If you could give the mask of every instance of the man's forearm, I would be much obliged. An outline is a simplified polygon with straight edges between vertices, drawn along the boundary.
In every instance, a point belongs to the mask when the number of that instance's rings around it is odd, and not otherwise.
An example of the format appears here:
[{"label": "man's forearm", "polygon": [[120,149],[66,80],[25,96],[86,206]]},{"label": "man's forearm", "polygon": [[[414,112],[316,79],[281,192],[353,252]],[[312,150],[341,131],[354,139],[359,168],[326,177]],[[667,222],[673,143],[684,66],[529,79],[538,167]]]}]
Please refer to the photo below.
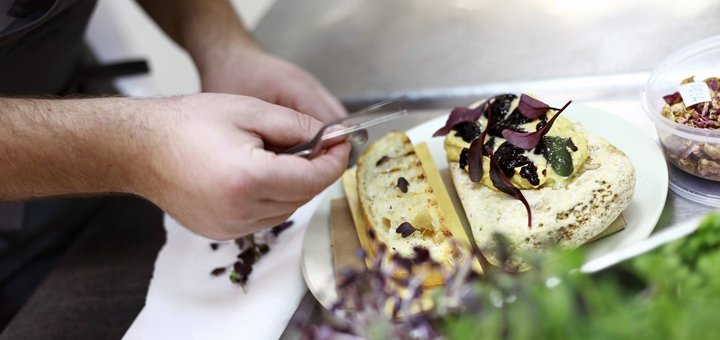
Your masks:
[{"label": "man's forearm", "polygon": [[190,53],[201,74],[207,69],[218,63],[222,62],[232,49],[260,49],[244,25],[229,0],[138,0],[147,13],[162,27],[165,32]]},{"label": "man's forearm", "polygon": [[121,98],[66,100],[52,100],[0,98],[0,184],[0,200],[17,200],[40,197],[111,192],[124,192],[133,193],[138,177],[136,164],[143,164],[148,156],[148,137],[141,130],[149,128],[152,115],[141,114],[140,110],[147,110],[148,105],[137,100]]}]

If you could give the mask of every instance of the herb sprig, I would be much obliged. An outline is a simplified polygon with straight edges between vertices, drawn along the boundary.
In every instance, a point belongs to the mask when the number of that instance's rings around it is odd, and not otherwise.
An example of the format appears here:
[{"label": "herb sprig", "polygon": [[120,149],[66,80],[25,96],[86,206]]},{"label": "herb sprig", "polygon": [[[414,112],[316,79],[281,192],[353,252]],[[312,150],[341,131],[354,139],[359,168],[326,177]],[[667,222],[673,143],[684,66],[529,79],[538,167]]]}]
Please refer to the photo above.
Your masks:
[{"label": "herb sprig", "polygon": [[[251,234],[245,236],[237,239],[233,242],[237,247],[239,252],[235,261],[230,265],[215,268],[209,273],[213,276],[219,276],[224,274],[230,269],[229,278],[231,282],[240,285],[246,292],[249,276],[253,271],[253,267],[259,259],[270,251],[270,246],[281,233],[293,225],[293,221],[289,220],[274,227]],[[218,249],[221,244],[213,241],[209,246],[213,251]]]}]

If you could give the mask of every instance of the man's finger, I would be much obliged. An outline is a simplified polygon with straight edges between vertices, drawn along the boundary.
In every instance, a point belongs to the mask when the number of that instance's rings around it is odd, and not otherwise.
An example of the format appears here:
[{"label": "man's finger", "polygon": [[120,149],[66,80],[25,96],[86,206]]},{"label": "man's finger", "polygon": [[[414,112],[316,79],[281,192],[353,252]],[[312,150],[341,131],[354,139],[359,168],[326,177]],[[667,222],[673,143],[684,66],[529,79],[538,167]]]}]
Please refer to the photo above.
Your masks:
[{"label": "man's finger", "polygon": [[261,177],[257,179],[260,183],[261,197],[268,199],[290,202],[305,201],[309,200],[337,180],[345,170],[347,166],[350,148],[349,143],[341,143],[330,148],[324,153],[310,160],[296,156],[286,155],[276,155],[265,152],[258,161],[264,169],[267,169]]},{"label": "man's finger", "polygon": [[238,115],[236,125],[244,130],[254,132],[267,144],[283,147],[287,147],[306,142],[312,139],[322,126],[322,124],[319,120],[291,109],[257,100],[254,107],[245,110],[242,115]]}]

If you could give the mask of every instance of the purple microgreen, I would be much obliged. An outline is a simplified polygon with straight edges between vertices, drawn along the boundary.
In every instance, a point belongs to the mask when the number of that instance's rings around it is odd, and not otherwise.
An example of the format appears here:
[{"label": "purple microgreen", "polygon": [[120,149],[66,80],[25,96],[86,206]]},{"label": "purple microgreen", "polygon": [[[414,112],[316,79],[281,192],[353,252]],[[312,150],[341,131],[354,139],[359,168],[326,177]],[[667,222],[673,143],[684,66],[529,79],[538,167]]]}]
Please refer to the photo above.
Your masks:
[{"label": "purple microgreen", "polygon": [[681,101],[683,99],[682,98],[679,92],[675,92],[675,93],[669,95],[663,96],[663,100],[669,105],[672,105]]},{"label": "purple microgreen", "polygon": [[511,144],[519,148],[530,150],[534,148],[539,144],[542,137],[549,132],[556,118],[568,107],[572,101],[568,101],[562,108],[558,110],[554,116],[539,130],[532,132],[521,132],[505,129],[502,132],[503,137],[507,139]]},{"label": "purple microgreen", "polygon": [[[292,225],[294,221],[288,220],[276,226],[254,233],[249,234],[243,237],[235,239],[234,241],[238,248],[237,261],[232,264],[233,269],[230,274],[229,278],[232,283],[239,284],[245,290],[250,273],[252,273],[254,264],[263,256],[271,250],[270,244],[276,241],[277,236]],[[220,268],[217,268],[212,272],[220,275],[226,271]],[[209,246],[214,250],[222,244],[214,242]]]},{"label": "purple microgreen", "polygon": [[248,248],[243,251],[236,257],[241,260],[242,260],[243,263],[251,265],[255,263],[257,255],[256,250],[253,248]]},{"label": "purple microgreen", "polygon": [[468,151],[468,171],[472,182],[479,182],[483,175],[483,156],[485,147],[484,146],[484,142],[488,132],[495,123],[495,118],[490,109],[487,112],[487,125],[479,137],[472,142]]},{"label": "purple microgreen", "polygon": [[358,274],[353,268],[345,268],[341,270],[340,277],[341,280],[338,284],[338,288],[344,288],[350,285],[350,284],[354,284],[357,278]]},{"label": "purple microgreen", "polygon": [[364,260],[366,257],[367,259],[367,253],[364,249],[360,248],[359,247],[356,251],[356,254],[357,258]]},{"label": "purple microgreen", "polygon": [[445,125],[434,133],[432,137],[444,136],[448,134],[453,128],[456,125],[463,122],[475,121],[479,119],[484,111],[488,106],[489,99],[485,101],[475,109],[463,108],[459,107],[452,110],[447,120]]},{"label": "purple microgreen", "polygon": [[430,255],[429,250],[423,247],[419,246],[414,246],[413,250],[415,254],[414,261],[417,264],[422,263],[430,261]]},{"label": "purple microgreen", "polygon": [[475,139],[471,144],[468,152],[469,166],[468,170],[470,178],[472,182],[478,182],[481,180],[483,173],[483,163],[482,159],[484,148],[483,138],[485,133],[479,138]]},{"label": "purple microgreen", "polygon": [[266,244],[261,244],[260,246],[259,244],[257,249],[259,253],[263,255],[268,253],[270,251],[270,247]]},{"label": "purple microgreen", "polygon": [[396,253],[395,253],[390,257],[394,264],[395,264],[399,267],[406,270],[406,271],[410,272],[412,268],[412,262],[411,260],[400,255]]},{"label": "purple microgreen", "polygon": [[385,162],[390,159],[388,156],[385,155],[383,156],[376,162],[376,166],[379,166]]},{"label": "purple microgreen", "polygon": [[272,227],[272,234],[277,237],[278,235],[293,225],[294,222],[292,220],[288,220],[276,226]]},{"label": "purple microgreen", "polygon": [[397,297],[394,299],[391,317],[394,319],[396,319],[397,318],[401,308],[402,304],[401,298]]},{"label": "purple microgreen", "polygon": [[525,94],[521,94],[518,107],[519,110],[524,117],[534,120],[540,118],[544,114],[550,109],[553,109],[549,105],[539,100]]},{"label": "purple microgreen", "polygon": [[408,188],[409,182],[403,177],[399,177],[397,181],[396,187],[402,191],[403,193],[407,193],[408,192]]},{"label": "purple microgreen", "polygon": [[370,240],[375,240],[376,238],[376,234],[374,230],[373,229],[369,229],[371,230],[368,230],[368,236]]},{"label": "purple microgreen", "polygon": [[233,265],[233,270],[243,276],[247,276],[252,272],[253,268],[251,264],[247,264],[243,262],[239,261],[236,261]]},{"label": "purple microgreen", "polygon": [[489,172],[490,178],[493,184],[498,190],[511,196],[522,202],[527,211],[528,217],[528,227],[531,227],[532,223],[531,209],[527,201],[520,190],[513,185],[509,179],[505,176],[493,154],[491,149],[485,150],[488,152],[490,160],[490,170]]},{"label": "purple microgreen", "polygon": [[397,227],[396,232],[396,233],[401,234],[402,238],[406,238],[416,231],[418,230],[412,226],[409,222],[403,222]]},{"label": "purple microgreen", "polygon": [[213,276],[217,276],[221,275],[225,273],[227,269],[226,267],[217,267],[211,271],[211,275]]}]

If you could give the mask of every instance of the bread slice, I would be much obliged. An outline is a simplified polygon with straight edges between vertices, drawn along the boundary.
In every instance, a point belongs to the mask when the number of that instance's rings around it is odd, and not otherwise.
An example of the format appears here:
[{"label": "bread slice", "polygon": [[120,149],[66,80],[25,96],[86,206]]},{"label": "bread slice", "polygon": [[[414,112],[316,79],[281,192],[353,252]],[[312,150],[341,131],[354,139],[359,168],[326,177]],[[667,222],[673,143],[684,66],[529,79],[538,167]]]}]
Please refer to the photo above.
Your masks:
[{"label": "bread slice", "polygon": [[[471,181],[466,171],[460,169],[458,162],[449,162],[452,179],[465,211],[476,243],[491,264],[500,265],[495,251],[496,245],[493,234],[498,233],[504,234],[510,241],[513,254],[520,254],[526,251],[543,252],[553,247],[574,248],[586,243],[602,232],[616,220],[629,203],[634,192],[635,178],[635,171],[631,161],[625,154],[597,134],[585,132],[588,142],[589,158],[580,172],[566,187],[555,189],[551,187],[544,187],[537,189],[521,190],[531,207],[533,224],[528,228],[526,211],[521,202],[508,195]],[[527,264],[519,255],[511,258],[511,269],[518,270],[529,269]]]},{"label": "bread slice", "polygon": [[[412,144],[407,136],[400,132],[391,132],[374,143],[359,158],[357,166],[357,187],[361,213],[368,228],[374,231],[376,241],[387,247],[389,255],[396,254],[410,258],[415,256],[414,247],[421,247],[428,250],[432,259],[441,265],[450,266],[457,262],[461,255],[448,224],[446,215],[440,206],[438,200]],[[443,283],[442,275],[434,273],[425,280],[424,286],[438,285]],[[407,182],[407,187],[402,184],[403,180]],[[411,229],[406,228],[408,223]]]}]

